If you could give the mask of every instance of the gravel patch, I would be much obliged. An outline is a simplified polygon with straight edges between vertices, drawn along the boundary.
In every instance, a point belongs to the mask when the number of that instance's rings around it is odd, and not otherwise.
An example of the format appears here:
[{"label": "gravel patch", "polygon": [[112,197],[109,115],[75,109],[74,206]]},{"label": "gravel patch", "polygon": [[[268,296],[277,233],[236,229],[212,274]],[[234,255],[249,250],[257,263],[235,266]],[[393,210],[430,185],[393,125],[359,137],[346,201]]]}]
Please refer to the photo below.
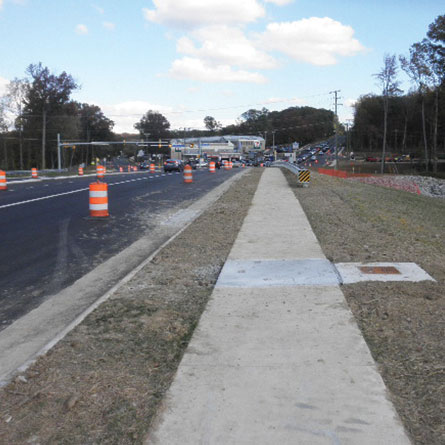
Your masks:
[{"label": "gravel patch", "polygon": [[365,177],[349,178],[350,181],[358,181],[363,183],[376,185],[424,195],[430,197],[440,198],[445,199],[445,180],[436,178],[420,176],[403,175],[391,176],[386,175],[384,176],[377,176]]}]

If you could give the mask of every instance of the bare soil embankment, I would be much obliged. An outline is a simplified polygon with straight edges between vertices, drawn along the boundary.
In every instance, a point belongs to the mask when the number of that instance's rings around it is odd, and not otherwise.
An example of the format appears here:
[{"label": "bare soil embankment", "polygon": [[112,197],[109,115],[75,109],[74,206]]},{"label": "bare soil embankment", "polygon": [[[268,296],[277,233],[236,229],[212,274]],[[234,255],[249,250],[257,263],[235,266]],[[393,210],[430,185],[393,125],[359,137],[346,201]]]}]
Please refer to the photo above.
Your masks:
[{"label": "bare soil embankment", "polygon": [[414,443],[420,445],[441,445],[445,443],[445,214],[445,200],[423,196],[397,190],[314,174],[309,188],[298,188],[294,174],[286,171],[287,178],[308,217],[314,231],[328,259],[335,262],[372,262],[376,261],[415,262],[437,280],[437,282],[405,283],[389,283],[367,282],[342,286],[343,291],[360,327],[392,397],[394,403]]}]

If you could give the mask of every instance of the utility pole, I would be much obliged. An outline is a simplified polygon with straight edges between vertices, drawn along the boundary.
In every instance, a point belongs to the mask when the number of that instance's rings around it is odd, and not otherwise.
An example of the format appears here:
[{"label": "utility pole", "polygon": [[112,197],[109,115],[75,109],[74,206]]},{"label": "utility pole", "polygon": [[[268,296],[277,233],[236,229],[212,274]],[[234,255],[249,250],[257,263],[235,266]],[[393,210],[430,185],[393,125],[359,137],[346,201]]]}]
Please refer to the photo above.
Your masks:
[{"label": "utility pole", "polygon": [[335,90],[328,93],[330,94],[334,94],[334,100],[335,112],[334,123],[335,143],[335,168],[337,171],[338,167],[338,142],[337,135],[338,131],[337,125],[338,119],[338,115],[337,111],[338,109],[338,105],[342,105],[343,104],[338,104],[338,93],[342,90]]}]

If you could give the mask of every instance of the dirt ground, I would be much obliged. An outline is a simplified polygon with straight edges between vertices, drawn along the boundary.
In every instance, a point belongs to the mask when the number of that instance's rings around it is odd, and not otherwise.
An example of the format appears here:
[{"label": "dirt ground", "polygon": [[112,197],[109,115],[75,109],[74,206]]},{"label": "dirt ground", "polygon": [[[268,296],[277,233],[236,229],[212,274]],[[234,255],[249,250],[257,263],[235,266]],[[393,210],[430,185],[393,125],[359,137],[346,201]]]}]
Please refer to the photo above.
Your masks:
[{"label": "dirt ground", "polygon": [[[157,408],[172,380],[182,355],[247,212],[262,170],[250,169],[223,197],[162,251],[133,280],[122,287],[51,351],[11,384],[0,390],[0,444],[135,444],[142,443]],[[382,374],[397,409],[414,443],[420,445],[445,444],[445,350],[444,346],[445,272],[445,201],[360,183],[313,174],[309,188],[297,188],[294,174],[284,171],[292,188],[299,199],[328,258],[335,262],[364,261],[414,261],[435,278],[438,283],[364,283],[342,286],[343,290]]]},{"label": "dirt ground", "polygon": [[420,445],[445,445],[445,219],[445,200],[416,195],[401,191],[314,174],[309,188],[298,188],[294,174],[285,171],[288,180],[303,207],[328,259],[337,262],[371,262],[376,261],[415,262],[437,280],[437,282],[405,283],[389,283],[367,282],[342,286],[343,291],[360,327],[387,386],[397,410],[414,443]]},{"label": "dirt ground", "polygon": [[162,251],[128,283],[122,287],[45,356],[40,358],[33,366],[0,391],[0,444],[135,444],[142,443],[159,403],[170,385],[181,358],[244,219],[261,175],[262,169],[250,169],[228,192]]}]

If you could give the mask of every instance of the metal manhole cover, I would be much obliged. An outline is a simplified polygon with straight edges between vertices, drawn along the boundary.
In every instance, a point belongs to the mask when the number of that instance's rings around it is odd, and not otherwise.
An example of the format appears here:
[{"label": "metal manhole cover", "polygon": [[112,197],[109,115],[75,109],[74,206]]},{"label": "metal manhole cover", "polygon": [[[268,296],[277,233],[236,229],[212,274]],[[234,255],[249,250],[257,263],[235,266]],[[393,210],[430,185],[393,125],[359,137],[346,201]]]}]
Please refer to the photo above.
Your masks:
[{"label": "metal manhole cover", "polygon": [[392,266],[362,266],[358,268],[360,269],[360,271],[366,274],[400,274],[399,270]]}]

